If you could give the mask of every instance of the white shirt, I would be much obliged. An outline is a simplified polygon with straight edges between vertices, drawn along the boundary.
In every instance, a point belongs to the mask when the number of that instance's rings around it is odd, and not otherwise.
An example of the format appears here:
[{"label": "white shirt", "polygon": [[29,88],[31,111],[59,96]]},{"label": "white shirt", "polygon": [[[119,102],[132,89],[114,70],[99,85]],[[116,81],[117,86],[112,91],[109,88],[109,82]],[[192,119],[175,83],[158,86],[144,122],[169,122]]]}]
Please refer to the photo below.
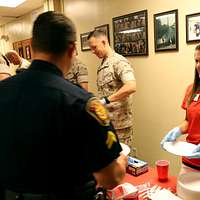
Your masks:
[{"label": "white shirt", "polygon": [[31,63],[25,59],[24,58],[20,58],[22,59],[22,62],[20,66],[19,64],[19,68],[23,68],[27,69],[30,65]]}]

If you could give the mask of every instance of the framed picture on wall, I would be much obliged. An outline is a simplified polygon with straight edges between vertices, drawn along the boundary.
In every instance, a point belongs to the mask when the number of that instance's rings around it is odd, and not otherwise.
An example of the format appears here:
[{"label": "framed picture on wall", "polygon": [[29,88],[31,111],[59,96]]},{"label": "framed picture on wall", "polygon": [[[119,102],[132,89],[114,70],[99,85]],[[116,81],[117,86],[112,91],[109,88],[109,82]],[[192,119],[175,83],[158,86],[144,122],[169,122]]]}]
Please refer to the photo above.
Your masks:
[{"label": "framed picture on wall", "polygon": [[113,24],[113,30],[114,48],[116,52],[125,56],[137,56],[148,55],[148,25],[147,27],[148,21],[148,17],[147,10],[143,10],[141,11],[113,18],[112,20]]},{"label": "framed picture on wall", "polygon": [[109,29],[109,24],[105,24],[100,26],[95,27],[95,30],[99,30],[103,31],[106,35],[108,39],[108,40],[110,44],[110,40]]},{"label": "framed picture on wall", "polygon": [[176,9],[177,10],[173,10],[161,13],[155,14],[154,15],[154,37],[155,51],[161,51],[178,50],[178,10]]},{"label": "framed picture on wall", "polygon": [[82,51],[86,51],[90,50],[90,48],[88,44],[88,39],[87,38],[90,33],[91,32],[88,32],[80,34],[81,48]]},{"label": "framed picture on wall", "polygon": [[17,50],[19,49],[17,48],[22,46],[22,43],[20,42],[14,42],[13,45],[13,49],[18,52],[20,52]]},{"label": "framed picture on wall", "polygon": [[188,43],[195,42],[199,42],[200,40],[200,13],[196,13],[194,14],[186,15],[186,42]]},{"label": "framed picture on wall", "polygon": [[21,46],[22,47],[18,47],[18,52],[20,57],[24,58],[24,56],[23,47]]},{"label": "framed picture on wall", "polygon": [[30,45],[29,45],[25,46],[26,59],[29,59],[27,60],[31,59],[31,52]]}]

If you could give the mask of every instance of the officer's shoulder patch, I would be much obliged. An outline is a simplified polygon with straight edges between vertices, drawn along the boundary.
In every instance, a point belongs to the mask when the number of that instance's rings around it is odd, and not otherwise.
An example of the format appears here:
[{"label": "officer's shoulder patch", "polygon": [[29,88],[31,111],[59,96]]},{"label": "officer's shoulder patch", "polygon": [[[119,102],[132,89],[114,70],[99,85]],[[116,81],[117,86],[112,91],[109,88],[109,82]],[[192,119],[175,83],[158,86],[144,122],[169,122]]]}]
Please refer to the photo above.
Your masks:
[{"label": "officer's shoulder patch", "polygon": [[106,109],[99,100],[95,97],[89,99],[86,105],[86,111],[97,120],[100,124],[104,126],[108,126],[110,123],[110,119],[108,115],[108,111]]},{"label": "officer's shoulder patch", "polygon": [[116,143],[117,141],[116,135],[111,131],[108,131],[107,133],[107,137],[106,144],[108,149],[110,149],[115,141]]}]

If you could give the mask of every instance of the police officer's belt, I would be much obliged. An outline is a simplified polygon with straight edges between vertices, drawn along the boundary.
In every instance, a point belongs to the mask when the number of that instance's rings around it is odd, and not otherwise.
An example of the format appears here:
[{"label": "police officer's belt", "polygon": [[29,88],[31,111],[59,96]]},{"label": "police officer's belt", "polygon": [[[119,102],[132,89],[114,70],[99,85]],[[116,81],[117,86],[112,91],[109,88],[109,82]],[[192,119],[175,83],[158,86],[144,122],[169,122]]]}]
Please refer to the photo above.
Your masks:
[{"label": "police officer's belt", "polygon": [[[74,197],[72,199],[93,200],[106,200],[105,194],[103,190],[97,190],[95,189],[96,183],[95,181],[90,181],[86,183],[80,188],[77,188],[77,191],[72,192]],[[6,190],[7,195],[5,196],[10,196],[4,199],[7,200],[61,200],[70,199],[72,198],[68,198],[70,194],[64,194],[65,197],[60,197],[60,195],[42,194],[21,193],[17,193],[13,191],[10,190]],[[9,197],[11,196],[12,198]],[[102,192],[102,196],[101,194]],[[2,200],[1,198],[0,200]]]},{"label": "police officer's belt", "polygon": [[8,190],[6,190],[7,196],[6,194],[5,200],[56,200],[56,197],[51,195],[43,194],[39,194],[23,193],[18,193]]}]

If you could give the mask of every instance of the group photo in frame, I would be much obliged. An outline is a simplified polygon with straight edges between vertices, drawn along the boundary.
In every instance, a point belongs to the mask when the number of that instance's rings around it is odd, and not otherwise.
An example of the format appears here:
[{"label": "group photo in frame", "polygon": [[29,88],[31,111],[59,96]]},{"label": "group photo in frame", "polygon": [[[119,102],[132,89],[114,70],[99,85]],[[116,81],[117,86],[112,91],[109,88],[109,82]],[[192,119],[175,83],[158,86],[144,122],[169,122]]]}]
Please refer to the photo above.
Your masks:
[{"label": "group photo in frame", "polygon": [[138,12],[137,12],[117,17],[116,17],[112,19],[113,25],[113,30],[114,48],[116,52],[124,56],[137,56],[148,55],[148,25],[147,27],[148,21],[148,17],[147,10],[143,10]]},{"label": "group photo in frame", "polygon": [[95,27],[95,30],[99,30],[104,32],[106,35],[108,39],[109,43],[110,43],[110,39],[109,30],[109,24],[105,24],[103,25],[102,25]]},{"label": "group photo in frame", "polygon": [[89,44],[88,43],[88,39],[87,38],[90,33],[91,32],[88,32],[80,34],[81,49],[81,51],[86,51],[90,50]]},{"label": "group photo in frame", "polygon": [[186,15],[186,41],[187,43],[198,42],[200,41],[200,13],[193,13],[195,14]]},{"label": "group photo in frame", "polygon": [[161,51],[178,50],[178,10],[176,9],[177,10],[173,10],[156,14],[154,14],[154,37],[155,51]]}]

